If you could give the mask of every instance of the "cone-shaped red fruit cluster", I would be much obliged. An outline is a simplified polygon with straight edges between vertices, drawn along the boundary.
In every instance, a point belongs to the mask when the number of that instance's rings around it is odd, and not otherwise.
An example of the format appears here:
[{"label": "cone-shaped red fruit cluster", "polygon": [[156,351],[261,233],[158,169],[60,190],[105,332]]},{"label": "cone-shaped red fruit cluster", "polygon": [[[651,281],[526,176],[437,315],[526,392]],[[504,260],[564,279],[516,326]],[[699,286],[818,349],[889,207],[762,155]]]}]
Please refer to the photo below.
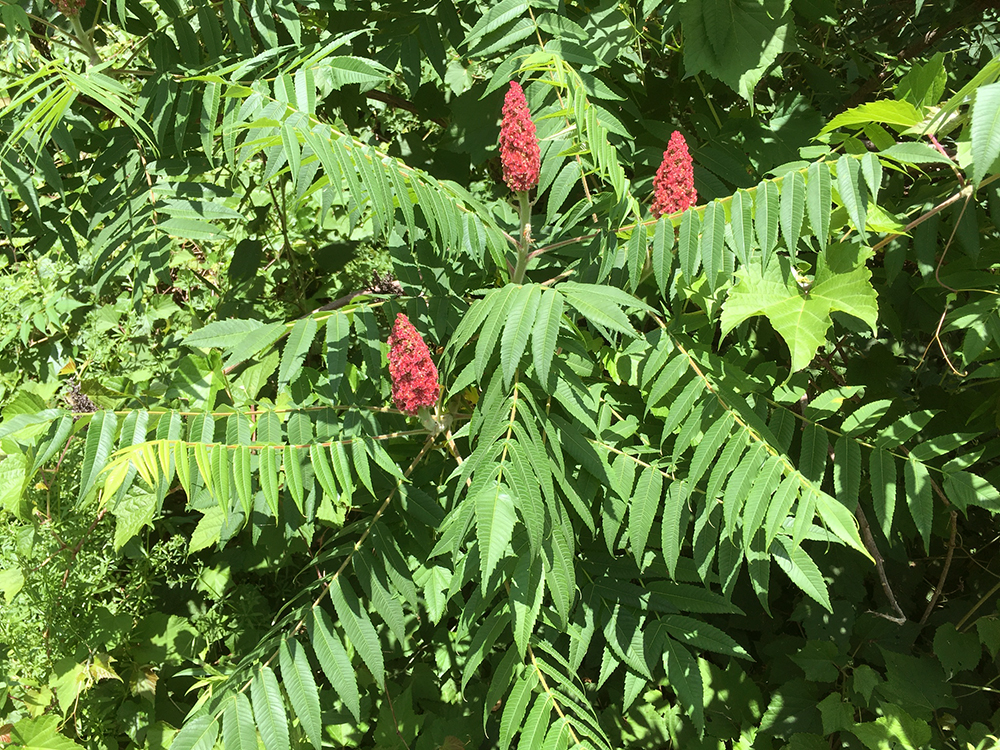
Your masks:
[{"label": "cone-shaped red fruit cluster", "polygon": [[540,151],[536,131],[523,90],[517,82],[511,82],[507,93],[502,111],[502,123],[499,141],[504,182],[515,192],[525,192],[538,184],[540,165]]},{"label": "cone-shaped red fruit cluster", "polygon": [[410,415],[416,415],[421,407],[433,408],[437,402],[440,391],[438,380],[438,372],[432,360],[426,343],[405,314],[399,313],[396,319],[388,340],[389,348],[388,358],[393,400],[399,410]]},{"label": "cone-shaped red fruit cluster", "polygon": [[674,131],[671,136],[661,164],[654,178],[654,198],[651,210],[654,217],[658,218],[663,215],[685,210],[696,203],[697,195],[694,185],[692,160],[684,138],[679,132]]},{"label": "cone-shaped red fruit cluster", "polygon": [[87,0],[51,0],[51,3],[56,6],[60,13],[68,18],[77,16],[85,5]]}]

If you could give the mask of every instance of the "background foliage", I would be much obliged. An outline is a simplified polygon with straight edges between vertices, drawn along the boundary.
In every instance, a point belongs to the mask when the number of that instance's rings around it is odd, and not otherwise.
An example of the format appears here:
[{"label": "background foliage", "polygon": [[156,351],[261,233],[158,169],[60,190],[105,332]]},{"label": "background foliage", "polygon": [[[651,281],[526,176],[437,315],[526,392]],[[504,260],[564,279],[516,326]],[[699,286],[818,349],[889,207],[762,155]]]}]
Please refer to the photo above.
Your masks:
[{"label": "background foliage", "polygon": [[[1000,324],[995,267],[1000,261],[1000,74],[996,11],[989,2],[734,0],[611,2],[424,2],[87,0],[77,18],[42,0],[1,0],[0,274],[0,518],[0,745],[55,750],[86,748],[497,747],[988,748],[1000,717],[997,697]],[[542,174],[532,211],[532,256],[525,284],[511,284],[518,214],[500,180],[496,147],[501,99],[510,79],[523,83],[542,142]],[[428,432],[390,407],[384,341],[397,312],[405,311],[431,344],[442,374],[441,431]],[[651,180],[673,129],[692,147],[700,206],[651,221]]]}]

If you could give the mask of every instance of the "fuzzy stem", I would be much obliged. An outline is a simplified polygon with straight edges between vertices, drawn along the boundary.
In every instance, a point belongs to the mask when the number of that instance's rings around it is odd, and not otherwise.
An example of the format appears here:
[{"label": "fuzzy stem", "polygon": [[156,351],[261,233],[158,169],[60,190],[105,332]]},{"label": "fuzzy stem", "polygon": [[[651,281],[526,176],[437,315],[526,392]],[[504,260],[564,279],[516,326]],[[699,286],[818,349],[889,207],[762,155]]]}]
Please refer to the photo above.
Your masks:
[{"label": "fuzzy stem", "polygon": [[528,191],[520,191],[516,193],[518,201],[518,209],[520,224],[520,229],[516,244],[517,252],[517,263],[511,279],[512,283],[522,284],[529,258],[530,232],[530,220],[531,210]]},{"label": "fuzzy stem", "polygon": [[88,56],[91,65],[95,66],[101,63],[101,58],[95,47],[91,35],[83,27],[78,15],[67,16],[78,41]]}]

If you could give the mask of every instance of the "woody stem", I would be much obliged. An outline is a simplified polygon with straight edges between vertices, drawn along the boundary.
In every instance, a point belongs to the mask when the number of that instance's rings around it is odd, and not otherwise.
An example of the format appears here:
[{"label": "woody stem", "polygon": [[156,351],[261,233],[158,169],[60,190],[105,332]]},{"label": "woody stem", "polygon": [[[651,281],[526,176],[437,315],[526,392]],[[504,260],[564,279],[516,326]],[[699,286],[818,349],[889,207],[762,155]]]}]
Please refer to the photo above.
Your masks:
[{"label": "woody stem", "polygon": [[520,228],[517,240],[517,263],[511,279],[512,283],[522,284],[529,258],[530,232],[530,218],[531,210],[528,191],[518,191],[517,193]]}]

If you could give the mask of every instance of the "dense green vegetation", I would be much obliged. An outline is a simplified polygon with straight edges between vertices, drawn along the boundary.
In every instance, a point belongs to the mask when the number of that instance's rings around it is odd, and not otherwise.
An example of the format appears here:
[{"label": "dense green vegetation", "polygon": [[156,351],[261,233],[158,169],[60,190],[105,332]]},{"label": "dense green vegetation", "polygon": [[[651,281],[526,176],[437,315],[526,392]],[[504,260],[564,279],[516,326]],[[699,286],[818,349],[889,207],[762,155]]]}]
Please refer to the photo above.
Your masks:
[{"label": "dense green vegetation", "polygon": [[[641,2],[229,0],[0,0],[0,747],[46,749],[290,750],[294,747],[463,748],[994,748],[998,741],[1000,437],[1000,12],[987,0],[645,0]],[[431,346],[443,392],[433,420],[409,417],[392,406],[386,339],[402,311]],[[541,172],[523,231],[518,201],[503,183],[497,146],[501,108],[510,80],[523,85],[541,144]],[[653,178],[672,132],[683,132],[694,161],[697,206],[653,219]]]}]

